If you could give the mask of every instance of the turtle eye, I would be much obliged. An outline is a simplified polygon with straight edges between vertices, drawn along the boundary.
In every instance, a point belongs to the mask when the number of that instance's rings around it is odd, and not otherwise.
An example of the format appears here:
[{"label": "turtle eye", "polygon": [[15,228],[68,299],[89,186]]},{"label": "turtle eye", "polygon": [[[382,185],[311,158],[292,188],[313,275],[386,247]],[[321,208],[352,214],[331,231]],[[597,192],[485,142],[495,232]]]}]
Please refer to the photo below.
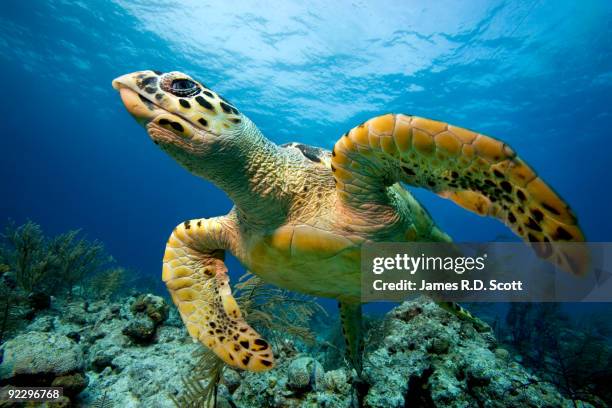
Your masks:
[{"label": "turtle eye", "polygon": [[189,90],[194,88],[198,86],[192,81],[188,79],[176,79],[172,82],[171,86],[174,91],[178,91]]},{"label": "turtle eye", "polygon": [[189,97],[195,95],[200,92],[200,88],[198,84],[193,81],[189,79],[183,78],[174,79],[166,90],[176,96],[181,97]]}]

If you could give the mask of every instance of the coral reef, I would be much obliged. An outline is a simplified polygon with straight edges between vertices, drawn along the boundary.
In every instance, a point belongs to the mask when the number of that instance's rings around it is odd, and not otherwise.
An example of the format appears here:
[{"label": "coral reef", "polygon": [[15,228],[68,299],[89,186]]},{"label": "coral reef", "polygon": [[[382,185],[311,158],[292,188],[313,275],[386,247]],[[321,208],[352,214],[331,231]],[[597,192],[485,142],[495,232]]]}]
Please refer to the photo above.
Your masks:
[{"label": "coral reef", "polygon": [[364,361],[364,379],[370,385],[363,402],[366,407],[440,406],[447,407],[494,407],[523,406],[570,407],[574,404],[562,396],[552,385],[541,380],[510,359],[507,351],[497,347],[497,342],[491,331],[482,333],[470,323],[460,320],[424,297],[412,302],[407,302],[389,312],[382,329],[382,341],[378,344],[372,344],[366,354]]},{"label": "coral reef", "polygon": [[136,343],[140,343],[144,344],[148,343],[153,339],[155,332],[155,325],[152,320],[145,316],[139,316],[130,320],[128,324],[123,328],[122,333],[129,337]]},{"label": "coral reef", "polygon": [[[79,300],[57,299],[53,301],[51,307],[38,313],[21,333],[4,343],[0,348],[3,359],[0,365],[0,387],[10,385],[54,385],[63,386],[67,397],[63,402],[67,406],[89,406],[138,407],[144,406],[159,407],[174,407],[170,396],[176,395],[184,388],[180,380],[191,372],[197,362],[196,354],[202,347],[189,339],[174,309],[170,309],[164,299],[154,295],[145,295],[120,298],[116,303],[103,300],[91,302]],[[143,345],[123,333],[126,326],[138,319],[147,319],[155,328],[152,337]],[[155,312],[154,316],[166,316],[155,323],[145,312],[132,312],[134,305],[144,300]]]},{"label": "coral reef", "polygon": [[167,319],[169,308],[166,302],[162,297],[149,294],[143,294],[145,295],[138,296],[131,306],[131,310],[134,315],[143,314],[147,316],[155,325],[158,325]]},{"label": "coral reef", "polygon": [[[488,325],[460,318],[426,298],[403,303],[379,319],[367,318],[362,372],[360,376],[346,363],[337,325],[314,299],[267,285],[255,276],[245,275],[236,286],[236,298],[247,320],[272,342],[277,364],[269,373],[235,371],[189,337],[175,309],[162,297],[143,292],[130,295],[120,292],[126,277],[125,269],[111,265],[100,244],[79,238],[76,231],[47,239],[38,225],[30,222],[20,227],[9,226],[3,237],[0,253],[0,385],[51,385],[64,387],[65,397],[54,406],[189,407],[407,407],[495,407],[518,406],[547,407],[604,407],[610,400],[609,384],[612,354],[608,340],[612,327],[607,321],[578,331],[555,305],[512,305],[505,324],[495,324],[495,335]],[[318,329],[313,331],[313,321],[318,319]]]},{"label": "coral reef", "polygon": [[107,299],[119,290],[124,274],[123,268],[112,266],[111,257],[105,253],[101,243],[80,238],[79,231],[71,231],[52,237],[45,236],[40,226],[33,222],[29,221],[19,227],[10,221],[0,236],[0,344],[15,334],[38,313],[52,306],[52,297],[60,298],[64,297],[95,300],[100,299]]},{"label": "coral reef", "polygon": [[[218,363],[219,359],[189,338],[174,308],[168,306],[163,298],[148,294],[107,301],[57,300],[36,315],[23,332],[2,345],[3,360],[0,366],[0,385],[33,383],[64,386],[67,395],[63,403],[81,406],[162,407],[189,406],[247,407],[354,407],[360,404],[365,407],[502,407],[513,406],[556,407],[591,406],[564,398],[553,385],[523,368],[507,349],[499,347],[491,331],[477,330],[471,322],[460,319],[425,298],[403,303],[388,313],[384,319],[369,323],[362,378],[346,366],[324,367],[322,362],[333,349],[314,349],[287,337],[275,345],[276,367],[267,373],[253,373],[234,370]],[[138,342],[124,333],[127,325],[146,318],[154,328],[146,342]],[[183,383],[182,378],[193,379]]]},{"label": "coral reef", "polygon": [[[277,366],[268,373],[247,373],[226,369],[220,383],[217,403],[221,406],[251,407],[255,406],[286,407],[352,407],[360,404],[365,407],[496,407],[519,406],[548,407],[573,407],[574,403],[561,395],[554,386],[533,375],[512,359],[507,350],[499,348],[492,333],[458,318],[427,299],[423,298],[412,302],[407,302],[391,311],[382,322],[368,333],[369,345],[365,354],[362,379],[358,380],[354,371],[343,366],[326,372],[318,361],[319,356],[300,352],[292,342],[285,342],[277,354]],[[589,406],[581,402],[579,406]]]},{"label": "coral reef", "polygon": [[256,407],[353,407],[357,402],[357,397],[353,384],[354,373],[345,368],[340,368],[325,372],[321,364],[314,358],[299,351],[291,341],[286,341],[277,353],[277,366],[269,372],[263,373],[252,373],[244,372],[236,373],[241,379],[240,384],[233,392],[225,383],[225,375],[223,379],[222,388],[227,392],[220,392],[219,399],[221,406]]},{"label": "coral reef", "polygon": [[163,298],[150,294],[145,294],[137,297],[130,306],[132,317],[126,326],[123,328],[122,333],[128,336],[136,343],[146,344],[150,342],[154,337],[157,327],[167,319],[169,307]]},{"label": "coral reef", "polygon": [[322,366],[319,362],[308,356],[304,356],[292,360],[287,369],[287,387],[292,390],[297,391],[306,391],[319,389],[324,375],[324,371]]},{"label": "coral reef", "polygon": [[3,345],[3,359],[0,365],[0,380],[12,380],[23,377],[43,376],[49,374],[55,377],[74,372],[82,371],[84,366],[83,352],[77,344],[66,336],[52,333],[38,332],[29,332],[15,337]]},{"label": "coral reef", "polygon": [[64,388],[64,395],[69,398],[77,395],[88,385],[88,379],[84,373],[84,356],[81,347],[67,337],[59,334],[40,332],[29,332],[17,336],[4,344],[2,348],[3,359],[0,365],[0,384],[8,384],[26,386],[56,386]]}]

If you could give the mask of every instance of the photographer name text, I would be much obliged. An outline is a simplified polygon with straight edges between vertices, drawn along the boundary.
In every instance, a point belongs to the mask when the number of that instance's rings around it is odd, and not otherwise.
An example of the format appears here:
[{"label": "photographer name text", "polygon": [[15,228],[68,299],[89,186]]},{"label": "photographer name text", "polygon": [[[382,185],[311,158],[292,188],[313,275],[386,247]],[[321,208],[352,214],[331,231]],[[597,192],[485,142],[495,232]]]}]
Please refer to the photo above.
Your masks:
[{"label": "photographer name text", "polygon": [[464,279],[458,282],[433,282],[425,280],[415,281],[405,279],[395,282],[387,282],[380,280],[373,280],[373,289],[376,291],[441,291],[523,291],[523,282],[519,280],[507,281],[490,280],[486,281],[475,279]]}]

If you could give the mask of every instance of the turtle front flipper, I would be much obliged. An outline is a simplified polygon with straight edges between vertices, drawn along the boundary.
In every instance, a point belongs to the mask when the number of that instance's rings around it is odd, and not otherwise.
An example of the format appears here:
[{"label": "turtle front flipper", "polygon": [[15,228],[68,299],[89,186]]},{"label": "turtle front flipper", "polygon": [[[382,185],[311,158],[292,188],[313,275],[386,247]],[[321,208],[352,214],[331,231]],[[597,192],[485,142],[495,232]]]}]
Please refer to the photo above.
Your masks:
[{"label": "turtle front flipper", "polygon": [[551,246],[550,242],[566,241],[582,242],[584,237],[570,208],[508,145],[493,138],[441,122],[412,116],[388,114],[371,119],[347,132],[337,142],[332,152],[331,166],[335,179],[342,210],[361,209],[376,203],[386,204],[387,194],[383,187],[400,181],[430,190],[473,212],[498,218],[526,241],[542,243],[533,245],[538,255],[573,273],[581,275],[588,271],[589,258],[586,250],[576,246]]},{"label": "turtle front flipper", "polygon": [[361,303],[355,303],[339,302],[338,305],[340,314],[342,333],[345,340],[346,352],[347,358],[360,376],[362,370],[363,338],[362,315]]},{"label": "turtle front flipper", "polygon": [[168,241],[164,255],[162,279],[166,284],[191,337],[198,340],[229,365],[251,371],[263,371],[271,369],[274,365],[273,353],[268,343],[252,328],[245,321],[231,292],[227,270],[224,261],[225,249],[229,248],[229,236],[226,217],[203,219],[188,221],[176,227]]}]

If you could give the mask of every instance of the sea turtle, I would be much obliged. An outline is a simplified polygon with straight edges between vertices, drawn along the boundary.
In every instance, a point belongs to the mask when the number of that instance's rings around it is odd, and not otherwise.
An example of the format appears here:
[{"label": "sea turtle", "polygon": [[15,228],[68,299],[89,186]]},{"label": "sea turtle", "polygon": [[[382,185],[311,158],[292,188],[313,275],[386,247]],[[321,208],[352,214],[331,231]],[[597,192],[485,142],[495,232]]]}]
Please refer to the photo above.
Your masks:
[{"label": "sea turtle", "polygon": [[[360,248],[367,241],[450,241],[449,237],[435,225],[428,213],[400,183],[426,188],[469,210],[498,218],[527,242],[583,241],[584,237],[570,208],[507,144],[485,135],[441,122],[404,114],[387,114],[370,119],[341,136],[331,151],[298,143],[279,146],[263,136],[254,123],[229,102],[200,82],[181,72],[163,72],[146,70],[124,75],[112,81],[127,110],[145,127],[152,141],[193,174],[210,181],[226,192],[236,206],[225,216],[186,220],[175,228],[166,244],[162,275],[190,335],[212,350],[229,365],[253,371],[263,371],[274,367],[274,358],[270,346],[243,318],[231,291],[223,254],[228,250],[250,271],[268,282],[290,290],[338,300],[348,350],[354,365],[359,366],[361,301]],[[583,273],[579,254],[547,246],[538,254],[577,274]]]}]

